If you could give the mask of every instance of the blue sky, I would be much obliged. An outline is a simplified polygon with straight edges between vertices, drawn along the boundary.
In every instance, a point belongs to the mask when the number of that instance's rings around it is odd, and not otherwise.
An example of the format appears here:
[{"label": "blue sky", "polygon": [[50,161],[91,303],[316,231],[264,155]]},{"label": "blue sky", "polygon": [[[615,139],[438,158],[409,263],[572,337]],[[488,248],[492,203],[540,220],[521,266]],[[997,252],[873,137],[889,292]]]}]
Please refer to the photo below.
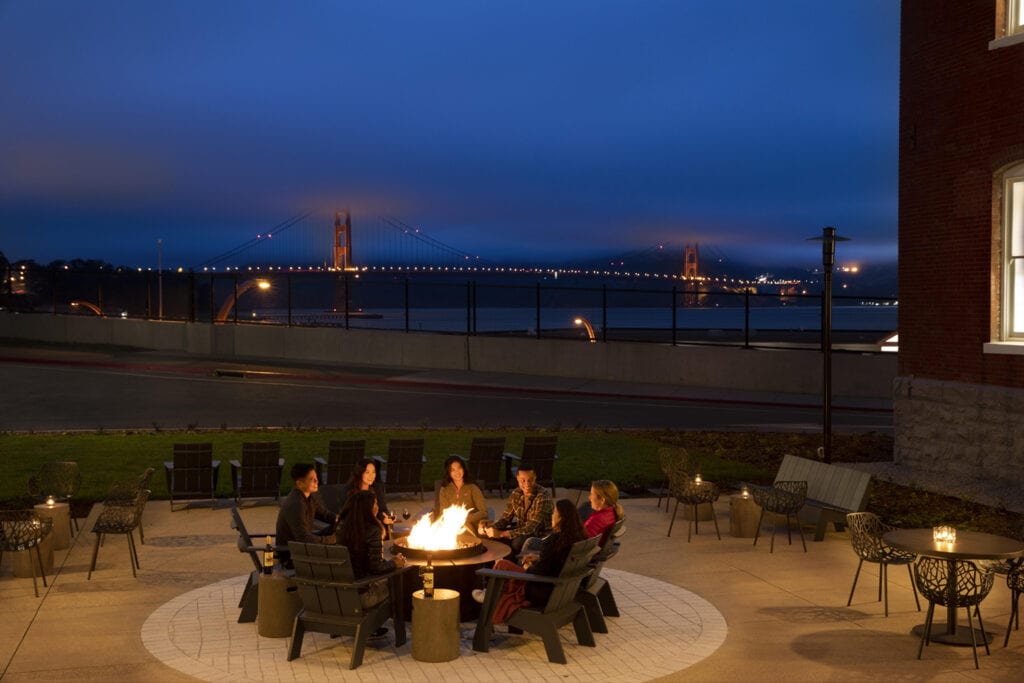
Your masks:
[{"label": "blue sky", "polygon": [[820,250],[803,240],[830,224],[855,240],[841,247],[851,259],[894,260],[896,252],[899,3],[892,0],[781,0],[770,3],[730,3],[719,0],[503,0],[356,2],[148,2],[0,1],[0,249],[11,259],[90,257],[155,266],[157,237],[164,240],[165,263],[193,263],[223,251],[301,211],[351,207],[357,232],[363,217],[394,215],[445,242],[496,261],[524,256],[570,261],[595,252],[622,252],[655,244],[698,241],[734,258],[798,265],[820,263]]}]

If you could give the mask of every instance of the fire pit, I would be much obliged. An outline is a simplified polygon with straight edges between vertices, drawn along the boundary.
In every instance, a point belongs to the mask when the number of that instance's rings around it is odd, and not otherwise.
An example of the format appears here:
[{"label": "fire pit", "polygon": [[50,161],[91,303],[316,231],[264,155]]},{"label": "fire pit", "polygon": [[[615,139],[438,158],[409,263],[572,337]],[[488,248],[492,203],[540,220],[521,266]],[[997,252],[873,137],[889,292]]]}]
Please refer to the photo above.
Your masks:
[{"label": "fire pit", "polygon": [[396,539],[391,549],[393,553],[401,553],[411,558],[426,558],[429,553],[434,560],[449,560],[474,556],[485,552],[485,546],[470,532],[465,529],[465,520],[470,510],[462,506],[452,506],[442,511],[442,516],[432,523],[428,514],[417,522],[408,536]]},{"label": "fire pit", "polygon": [[470,541],[465,539],[457,541],[456,547],[450,548],[428,549],[407,545],[408,537],[402,537],[394,540],[391,550],[393,554],[401,553],[409,558],[426,558],[429,552],[433,561],[456,559],[470,557],[481,554],[485,551],[485,546],[477,539]]}]

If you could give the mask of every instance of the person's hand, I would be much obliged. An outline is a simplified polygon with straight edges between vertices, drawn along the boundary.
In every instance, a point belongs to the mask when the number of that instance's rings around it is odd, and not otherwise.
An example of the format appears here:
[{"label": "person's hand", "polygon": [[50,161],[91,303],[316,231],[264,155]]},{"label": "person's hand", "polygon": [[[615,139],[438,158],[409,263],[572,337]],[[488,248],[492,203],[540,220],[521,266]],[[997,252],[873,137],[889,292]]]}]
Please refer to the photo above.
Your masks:
[{"label": "person's hand", "polygon": [[495,529],[492,527],[488,527],[485,529],[486,535],[490,538],[494,538],[495,536]]},{"label": "person's hand", "polygon": [[407,560],[403,554],[399,553],[394,557],[394,561],[397,568],[403,568],[407,565]]},{"label": "person's hand", "polygon": [[525,568],[530,564],[532,564],[539,559],[539,555],[534,553],[530,553],[522,557],[522,563]]}]

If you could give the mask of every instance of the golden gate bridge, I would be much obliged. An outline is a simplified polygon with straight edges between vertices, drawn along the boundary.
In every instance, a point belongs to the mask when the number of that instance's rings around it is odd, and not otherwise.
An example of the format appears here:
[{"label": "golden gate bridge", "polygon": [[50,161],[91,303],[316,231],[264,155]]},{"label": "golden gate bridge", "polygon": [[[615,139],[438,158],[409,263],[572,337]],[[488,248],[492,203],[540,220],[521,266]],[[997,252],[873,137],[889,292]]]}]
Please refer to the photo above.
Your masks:
[{"label": "golden gate bridge", "polygon": [[721,264],[726,260],[713,246],[692,244],[674,248],[658,244],[626,253],[577,264],[538,265],[491,258],[469,252],[446,242],[394,216],[380,215],[360,218],[355,227],[348,210],[332,214],[311,211],[297,214],[212,257],[192,266],[196,272],[269,271],[345,271],[369,273],[482,274],[533,274],[553,276],[587,276],[700,282],[715,281],[746,285],[754,282],[734,278],[701,266],[700,250],[711,256],[710,263]]}]

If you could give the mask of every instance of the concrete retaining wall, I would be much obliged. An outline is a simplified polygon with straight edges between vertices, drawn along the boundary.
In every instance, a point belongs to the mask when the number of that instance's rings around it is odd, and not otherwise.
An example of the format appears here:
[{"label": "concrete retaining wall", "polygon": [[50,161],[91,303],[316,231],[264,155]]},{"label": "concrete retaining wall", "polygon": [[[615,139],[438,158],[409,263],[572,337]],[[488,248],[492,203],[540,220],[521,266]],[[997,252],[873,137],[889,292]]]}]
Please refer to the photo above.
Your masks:
[{"label": "concrete retaining wall", "polygon": [[1020,484],[1024,478],[1024,393],[1021,389],[901,376],[894,382],[895,463],[937,475],[950,482],[966,479],[986,479],[997,484]]},{"label": "concrete retaining wall", "polygon": [[[0,336],[60,343],[111,344],[190,354],[439,369],[452,369],[680,385],[684,386],[804,394],[821,394],[821,353],[795,350],[746,350],[734,347],[676,346],[635,343],[588,343],[576,341],[455,335],[261,325],[193,323],[76,316],[31,315],[4,313],[0,315]],[[838,354],[833,354],[833,394],[840,397],[891,398],[896,369],[896,354]]]}]

